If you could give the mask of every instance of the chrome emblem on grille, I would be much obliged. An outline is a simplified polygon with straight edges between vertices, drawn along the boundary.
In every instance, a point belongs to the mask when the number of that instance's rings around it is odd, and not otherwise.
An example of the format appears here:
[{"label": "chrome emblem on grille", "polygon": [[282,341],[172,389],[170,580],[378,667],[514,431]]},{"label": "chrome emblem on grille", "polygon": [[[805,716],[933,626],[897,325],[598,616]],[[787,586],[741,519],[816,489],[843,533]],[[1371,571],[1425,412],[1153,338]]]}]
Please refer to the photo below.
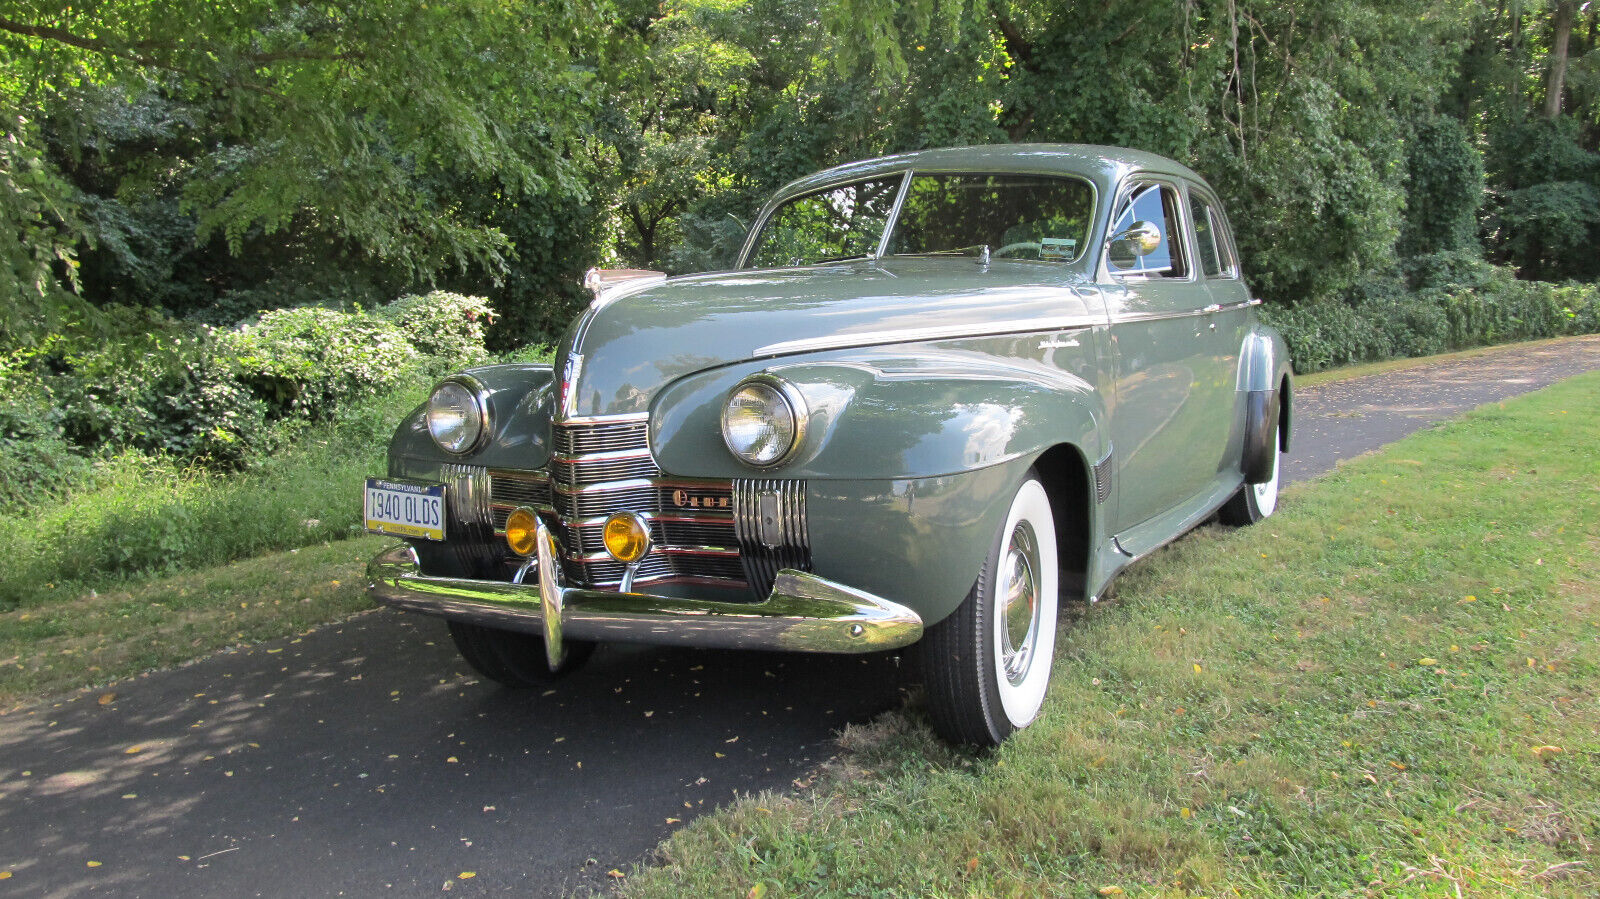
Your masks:
[{"label": "chrome emblem on grille", "polygon": [[672,494],[673,504],[679,508],[710,509],[730,509],[730,500],[728,496],[703,495],[693,494],[683,489],[675,489]]}]

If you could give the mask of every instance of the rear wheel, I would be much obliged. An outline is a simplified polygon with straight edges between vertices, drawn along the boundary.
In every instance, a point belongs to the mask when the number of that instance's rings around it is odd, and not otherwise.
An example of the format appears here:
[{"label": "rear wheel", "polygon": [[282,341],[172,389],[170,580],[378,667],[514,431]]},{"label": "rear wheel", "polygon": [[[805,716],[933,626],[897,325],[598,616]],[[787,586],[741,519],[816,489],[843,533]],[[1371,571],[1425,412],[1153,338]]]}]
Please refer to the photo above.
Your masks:
[{"label": "rear wheel", "polygon": [[581,666],[593,652],[596,644],[589,641],[567,640],[565,658],[555,671],[548,666],[543,638],[538,635],[492,628],[453,620],[448,623],[451,636],[461,656],[472,668],[485,677],[510,688],[528,688],[546,685]]},{"label": "rear wheel", "polygon": [[1035,719],[1043,703],[1053,661],[1059,586],[1054,522],[1048,496],[1039,480],[1031,474],[1019,488],[970,594],[951,616],[928,628],[917,649],[926,694],[928,714],[937,733],[953,742],[993,746]]},{"label": "rear wheel", "polygon": [[1219,509],[1219,518],[1223,523],[1233,526],[1246,526],[1260,521],[1273,514],[1277,506],[1281,468],[1281,433],[1275,428],[1271,441],[1272,465],[1271,478],[1264,482],[1255,484],[1244,483],[1235,495]]}]

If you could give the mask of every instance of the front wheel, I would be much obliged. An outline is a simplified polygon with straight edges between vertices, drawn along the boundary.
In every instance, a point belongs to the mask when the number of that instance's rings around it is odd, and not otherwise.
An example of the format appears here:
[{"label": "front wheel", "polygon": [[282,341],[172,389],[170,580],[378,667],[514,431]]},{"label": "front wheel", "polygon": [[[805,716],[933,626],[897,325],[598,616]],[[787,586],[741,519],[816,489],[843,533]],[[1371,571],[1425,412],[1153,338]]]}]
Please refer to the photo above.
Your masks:
[{"label": "front wheel", "polygon": [[993,746],[1035,719],[1043,703],[1053,661],[1058,601],[1058,579],[1055,526],[1047,493],[1032,473],[1019,488],[970,594],[950,617],[928,628],[917,649],[930,719],[936,732],[951,742]]},{"label": "front wheel", "polygon": [[451,637],[463,659],[481,675],[505,686],[519,689],[543,686],[581,666],[594,651],[594,642],[567,640],[564,661],[555,671],[549,667],[543,638],[539,635],[504,630],[452,620],[448,622]]}]

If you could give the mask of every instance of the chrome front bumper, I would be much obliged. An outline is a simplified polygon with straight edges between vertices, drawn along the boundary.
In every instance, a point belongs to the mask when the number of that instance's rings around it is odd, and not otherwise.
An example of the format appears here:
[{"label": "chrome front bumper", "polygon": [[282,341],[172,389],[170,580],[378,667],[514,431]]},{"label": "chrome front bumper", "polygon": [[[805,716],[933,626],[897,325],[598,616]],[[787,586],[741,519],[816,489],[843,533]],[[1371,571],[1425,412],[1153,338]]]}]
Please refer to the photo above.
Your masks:
[{"label": "chrome front bumper", "polygon": [[581,589],[567,586],[558,565],[559,544],[542,525],[539,532],[538,585],[422,575],[414,549],[401,543],[378,554],[368,565],[368,592],[375,600],[401,609],[494,627],[543,635],[551,667],[561,664],[566,639],[806,652],[863,653],[903,647],[919,639],[924,628],[919,615],[903,605],[790,568],[780,571],[766,601],[746,604]]}]

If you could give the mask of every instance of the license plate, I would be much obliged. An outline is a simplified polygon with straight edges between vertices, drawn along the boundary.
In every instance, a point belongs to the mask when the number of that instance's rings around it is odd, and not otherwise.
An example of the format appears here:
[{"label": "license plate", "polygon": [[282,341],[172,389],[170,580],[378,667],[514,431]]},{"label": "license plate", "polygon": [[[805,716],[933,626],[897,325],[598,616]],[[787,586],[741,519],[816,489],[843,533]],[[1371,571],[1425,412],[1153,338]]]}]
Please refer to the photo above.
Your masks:
[{"label": "license plate", "polygon": [[440,541],[445,539],[444,493],[445,485],[436,483],[414,482],[375,478],[368,478],[365,485],[364,504],[365,527],[370,532]]}]

